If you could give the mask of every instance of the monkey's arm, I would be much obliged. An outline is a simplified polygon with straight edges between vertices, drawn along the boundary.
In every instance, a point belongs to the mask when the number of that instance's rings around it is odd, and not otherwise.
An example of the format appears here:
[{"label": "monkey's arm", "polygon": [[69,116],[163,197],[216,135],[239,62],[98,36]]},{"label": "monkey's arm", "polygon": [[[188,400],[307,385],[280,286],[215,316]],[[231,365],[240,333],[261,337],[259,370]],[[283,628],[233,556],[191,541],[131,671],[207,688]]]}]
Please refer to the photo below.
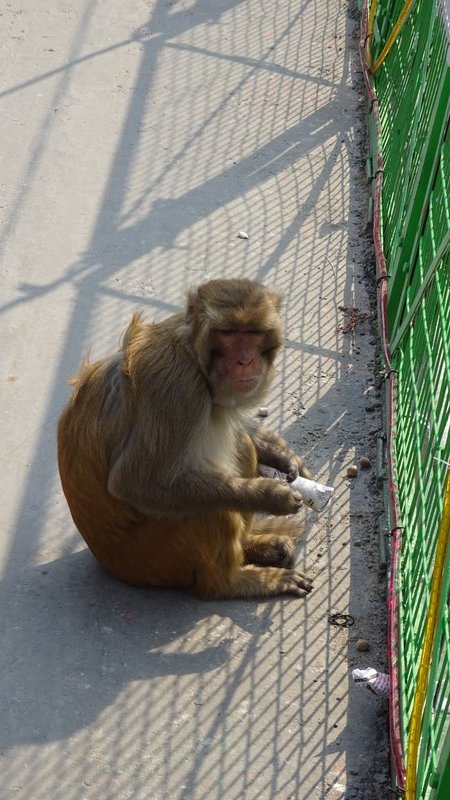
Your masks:
[{"label": "monkey's arm", "polygon": [[307,478],[311,478],[311,474],[304,464],[304,460],[294,451],[284,439],[266,428],[262,427],[258,427],[249,432],[257,453],[258,461],[263,464],[273,467],[287,474],[289,481],[293,481],[299,474]]},{"label": "monkey's arm", "polygon": [[115,497],[127,503],[146,516],[171,513],[189,513],[225,509],[243,512],[264,512],[277,515],[295,514],[303,503],[300,494],[291,490],[284,482],[268,478],[251,478],[229,477],[216,472],[201,471],[187,467],[176,474],[166,467],[158,472],[154,461],[146,459],[141,447],[134,447],[131,439],[113,465],[108,478],[108,491]]},{"label": "monkey's arm", "polygon": [[166,341],[159,331],[157,341],[140,351],[132,363],[128,362],[130,379],[128,417],[128,434],[119,441],[111,458],[107,484],[109,493],[146,515],[193,512],[226,509],[244,512],[264,512],[283,515],[297,512],[302,502],[300,494],[292,491],[284,482],[266,478],[244,478],[207,466],[208,437],[210,429],[212,400],[204,377],[195,362],[195,355],[180,338],[168,336]]}]

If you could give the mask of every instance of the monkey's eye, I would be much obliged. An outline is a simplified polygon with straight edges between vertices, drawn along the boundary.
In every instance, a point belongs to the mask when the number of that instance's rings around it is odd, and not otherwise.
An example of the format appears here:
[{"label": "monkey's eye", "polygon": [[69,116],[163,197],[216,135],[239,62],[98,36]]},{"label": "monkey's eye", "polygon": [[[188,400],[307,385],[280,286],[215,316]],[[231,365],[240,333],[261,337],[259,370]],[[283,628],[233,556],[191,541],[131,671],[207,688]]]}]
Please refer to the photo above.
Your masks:
[{"label": "monkey's eye", "polygon": [[267,355],[278,350],[279,349],[279,345],[272,345],[265,347],[262,351],[262,355]]},{"label": "monkey's eye", "polygon": [[229,337],[233,336],[236,332],[235,330],[228,329],[226,330],[220,330],[219,332],[222,336]]}]

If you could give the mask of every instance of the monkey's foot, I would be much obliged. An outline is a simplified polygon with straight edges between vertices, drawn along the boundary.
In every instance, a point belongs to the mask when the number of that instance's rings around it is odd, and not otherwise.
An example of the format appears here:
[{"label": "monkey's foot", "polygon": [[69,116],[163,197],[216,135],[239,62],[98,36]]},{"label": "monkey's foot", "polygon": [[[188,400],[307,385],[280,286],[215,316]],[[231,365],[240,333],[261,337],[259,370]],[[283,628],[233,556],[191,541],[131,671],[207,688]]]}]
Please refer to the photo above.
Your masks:
[{"label": "monkey's foot", "polygon": [[311,592],[313,587],[312,580],[305,574],[296,569],[281,570],[283,574],[280,580],[279,588],[281,593],[292,594],[300,597],[304,597]]},{"label": "monkey's foot", "polygon": [[245,557],[246,563],[262,566],[287,567],[291,567],[294,562],[294,556],[295,544],[293,540],[287,537],[275,537],[268,535],[258,535],[251,538],[245,545]]},{"label": "monkey's foot", "polygon": [[206,572],[202,581],[202,575],[197,572],[197,585],[191,591],[199,596],[209,599],[220,598],[235,598],[239,597],[248,598],[265,597],[289,594],[304,598],[312,589],[312,581],[308,576],[296,569],[275,568],[271,566],[263,567],[250,564],[234,570],[224,582]]}]

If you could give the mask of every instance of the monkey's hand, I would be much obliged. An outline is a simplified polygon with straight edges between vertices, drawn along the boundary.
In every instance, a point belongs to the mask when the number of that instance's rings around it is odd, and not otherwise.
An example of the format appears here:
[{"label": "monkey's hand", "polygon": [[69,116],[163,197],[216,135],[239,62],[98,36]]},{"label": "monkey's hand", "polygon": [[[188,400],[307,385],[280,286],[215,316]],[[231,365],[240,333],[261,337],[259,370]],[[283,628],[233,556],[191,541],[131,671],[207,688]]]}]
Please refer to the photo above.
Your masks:
[{"label": "monkey's hand", "polygon": [[250,434],[257,453],[258,461],[265,465],[276,469],[286,474],[288,482],[292,482],[300,475],[307,478],[312,478],[311,474],[305,465],[303,458],[294,451],[284,439],[266,428],[262,427],[255,430],[251,430]]},{"label": "monkey's hand", "polygon": [[312,477],[310,472],[306,467],[302,458],[291,450],[291,452],[279,458],[279,464],[284,464],[284,466],[277,468],[286,473],[286,480],[290,483],[294,481],[299,475],[311,479]]},{"label": "monkey's hand", "polygon": [[302,504],[302,498],[300,493],[292,491],[290,487],[284,481],[271,478],[260,478],[259,483],[262,494],[261,499],[261,509],[271,514],[278,515],[287,515],[297,513]]}]

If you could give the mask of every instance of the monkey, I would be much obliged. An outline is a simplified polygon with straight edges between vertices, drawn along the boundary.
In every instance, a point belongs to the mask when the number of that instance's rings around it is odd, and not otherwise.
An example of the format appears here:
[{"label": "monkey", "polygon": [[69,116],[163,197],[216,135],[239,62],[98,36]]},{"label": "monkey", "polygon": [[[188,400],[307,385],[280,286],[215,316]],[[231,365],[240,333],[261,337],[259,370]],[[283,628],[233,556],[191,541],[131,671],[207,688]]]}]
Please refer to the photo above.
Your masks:
[{"label": "monkey", "polygon": [[[304,597],[313,589],[311,579],[293,566],[294,547],[302,529],[294,517],[301,505],[301,497],[284,481],[258,476],[258,462],[284,471],[292,482],[298,474],[310,476],[302,458],[277,434],[249,422],[251,410],[259,405],[274,377],[274,360],[282,345],[281,296],[277,292],[249,279],[214,279],[188,292],[185,310],[160,322],[145,323],[141,312],[134,313],[117,352],[94,362],[84,359],[77,375],[71,381],[73,392],[58,421],[57,439],[59,472],[64,493],[75,524],[95,558],[113,576],[133,586],[180,588],[204,599],[267,597],[284,593]],[[276,517],[255,520],[255,514]]]}]

